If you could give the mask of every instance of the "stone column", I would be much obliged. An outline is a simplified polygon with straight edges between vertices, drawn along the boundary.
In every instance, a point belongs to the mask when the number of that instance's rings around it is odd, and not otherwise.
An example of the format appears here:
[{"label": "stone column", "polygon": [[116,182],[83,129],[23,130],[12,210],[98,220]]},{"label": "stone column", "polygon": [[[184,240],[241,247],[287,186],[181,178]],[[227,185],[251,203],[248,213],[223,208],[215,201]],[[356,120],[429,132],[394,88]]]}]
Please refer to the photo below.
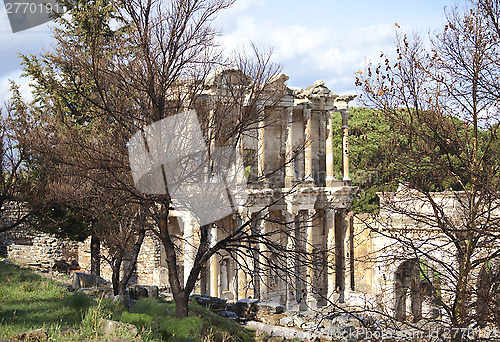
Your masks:
[{"label": "stone column", "polygon": [[[248,283],[247,278],[247,273],[245,272],[246,264],[246,259],[243,253],[244,249],[237,253],[237,278],[238,290],[237,299],[243,299],[248,297],[247,292],[247,287]],[[238,214],[237,225],[238,223],[237,229],[241,227],[247,220],[245,220],[244,214]],[[246,227],[241,230],[246,231],[250,229],[250,227]]]},{"label": "stone column", "polygon": [[307,269],[306,265],[308,260],[305,251],[307,243],[306,228],[306,224],[307,210],[300,210],[298,215],[295,216],[295,232],[294,236],[296,243],[295,248],[302,253],[296,257],[298,260],[295,266],[295,277],[297,297],[296,298],[298,305],[297,309],[301,311],[307,310],[307,302],[306,304],[307,296]]},{"label": "stone column", "polygon": [[348,130],[348,109],[341,109],[342,125],[342,160],[343,180],[350,180],[349,173],[349,153]]},{"label": "stone column", "polygon": [[[258,260],[254,251],[249,249],[257,247],[252,243],[248,243],[249,251],[246,255],[246,259],[245,262],[248,268],[246,279],[246,289],[245,294],[247,298],[251,296],[252,298],[256,298],[258,295],[258,291],[257,291],[259,284],[255,282],[258,277],[256,277],[256,272],[259,270],[255,267],[258,266]],[[246,220],[251,221],[248,226],[249,231],[248,234],[249,235],[253,234],[253,230],[255,229],[255,221],[252,214],[248,214]]]},{"label": "stone column", "polygon": [[345,241],[346,231],[348,224],[346,210],[342,210],[337,216],[335,221],[335,244],[336,258],[335,262],[336,266],[336,288],[339,295],[339,302],[343,303],[345,298],[345,276],[346,272],[345,267]]},{"label": "stone column", "polygon": [[237,281],[238,285],[238,290],[237,299],[243,299],[247,297],[246,293],[247,285],[247,276],[245,271],[244,270],[243,266],[245,262],[245,258],[241,255],[237,255],[238,270],[237,273],[238,277]]},{"label": "stone column", "polygon": [[332,116],[334,112],[330,110],[326,112],[326,140],[325,145],[326,155],[325,160],[326,158],[326,187],[330,187],[335,179],[334,178],[333,152],[333,133],[332,120]]},{"label": "stone column", "polygon": [[194,261],[196,250],[194,244],[194,235],[197,230],[198,226],[197,222],[193,217],[188,217],[182,219],[183,225],[183,240],[184,274],[184,284],[186,284],[189,276],[194,265]]},{"label": "stone column", "polygon": [[327,238],[327,289],[327,296],[329,300],[333,300],[335,292],[335,219],[334,221],[335,212],[333,209],[327,208],[325,211],[325,220],[326,228],[328,233]]},{"label": "stone column", "polygon": [[319,119],[319,144],[318,155],[319,159],[318,166],[318,176],[316,180],[319,186],[325,186],[326,170],[326,164],[325,157],[326,159],[325,144],[326,140],[325,133],[325,123],[326,111],[318,111]]},{"label": "stone column", "polygon": [[305,125],[304,138],[305,145],[304,170],[304,178],[306,182],[313,182],[314,180],[312,176],[312,142],[311,119],[311,109],[307,104],[303,111],[304,120]]},{"label": "stone column", "polygon": [[[237,253],[236,255],[236,260],[234,260],[234,277],[231,281],[231,288],[233,292],[233,301],[237,301],[239,297],[239,292],[241,291],[239,283],[239,274],[240,266]],[[242,221],[240,216],[237,212],[233,214],[233,219],[235,227],[235,230],[239,229],[242,225]]]},{"label": "stone column", "polygon": [[[267,300],[268,288],[269,283],[268,282],[268,273],[269,271],[266,259],[266,257],[269,257],[267,247],[264,243],[260,243],[258,249],[259,247],[259,257],[258,255],[259,263],[258,273],[259,277],[259,300]],[[257,229],[259,234],[263,234],[267,233],[266,226],[266,222],[264,218],[267,213],[263,212],[261,217],[257,224]]]},{"label": "stone column", "polygon": [[265,173],[265,166],[266,166],[265,162],[266,136],[265,131],[266,133],[265,122],[265,106],[261,103],[257,104],[257,109],[259,117],[258,130],[257,152],[258,168],[258,176],[261,180]]},{"label": "stone column", "polygon": [[214,129],[215,122],[214,121],[215,111],[213,108],[214,104],[212,102],[211,105],[212,109],[209,110],[208,121],[209,126],[208,129],[208,137],[210,140],[210,153],[212,156],[215,151],[216,136],[215,137],[216,132]]},{"label": "stone column", "polygon": [[[210,258],[210,295],[214,297],[219,297],[219,286],[220,266],[217,253]],[[217,227],[213,226],[210,231],[210,245],[213,246],[217,243],[218,236]]]},{"label": "stone column", "polygon": [[295,217],[296,213],[293,214],[286,210],[282,210],[282,214],[285,220],[287,228],[286,229],[286,233],[287,237],[286,246],[287,253],[286,257],[287,269],[287,273],[285,276],[287,280],[286,283],[286,306],[287,310],[291,310],[295,308],[297,303],[296,298],[295,278],[296,260],[296,255],[292,252],[296,249],[295,236]]},{"label": "stone column", "polygon": [[349,265],[350,285],[350,289],[351,291],[355,291],[355,256],[354,233],[354,217],[353,212],[349,212],[348,215],[349,237]]},{"label": "stone column", "polygon": [[[237,288],[238,290],[237,299],[243,299],[248,297],[247,291],[248,289],[248,276],[246,270],[248,265],[245,251],[249,251],[246,249],[242,249],[236,254],[237,272]],[[237,229],[241,229],[242,232],[248,231],[251,228],[248,226],[241,228],[243,224],[249,220],[244,213],[239,213],[234,215],[237,217],[236,221]]]},{"label": "stone column", "polygon": [[307,255],[306,272],[306,284],[307,302],[309,307],[316,308],[316,297],[314,293],[314,287],[315,283],[314,276],[314,236],[314,220],[315,210],[311,209],[305,212],[306,216],[304,222],[306,226],[306,251]]},{"label": "stone column", "polygon": [[293,118],[293,106],[287,107],[286,117],[286,139],[285,158],[289,161],[285,166],[285,187],[290,188],[294,185],[295,178],[294,175],[295,172],[294,167],[295,159],[290,161],[288,159],[292,158],[293,150]]}]

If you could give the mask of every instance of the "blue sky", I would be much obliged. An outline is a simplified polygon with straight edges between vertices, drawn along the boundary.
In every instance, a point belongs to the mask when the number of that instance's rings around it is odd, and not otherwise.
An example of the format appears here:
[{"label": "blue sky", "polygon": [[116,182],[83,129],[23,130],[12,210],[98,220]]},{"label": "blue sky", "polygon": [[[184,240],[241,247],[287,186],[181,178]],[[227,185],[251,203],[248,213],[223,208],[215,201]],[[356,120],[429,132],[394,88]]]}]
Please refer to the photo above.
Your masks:
[{"label": "blue sky", "polygon": [[[220,41],[227,50],[248,46],[249,42],[254,42],[260,49],[273,49],[273,60],[281,65],[284,73],[290,77],[289,86],[306,87],[321,78],[331,90],[340,94],[357,93],[354,84],[356,70],[364,68],[365,63],[370,60],[377,61],[381,51],[390,53],[394,50],[395,22],[399,25],[404,33],[416,31],[423,34],[444,27],[444,8],[464,4],[453,0],[423,0],[419,1],[399,0],[358,1],[354,0],[298,0],[294,1],[274,0],[237,0],[234,6],[219,15],[214,24],[222,30]],[[51,37],[50,25],[44,25],[13,34],[10,28],[5,8],[0,4],[0,46],[1,52],[0,75],[0,103],[8,98],[9,79],[13,79],[20,84],[22,93],[28,96],[29,92],[28,81],[20,78],[21,68],[17,52],[38,54],[45,49],[49,49],[53,41]]]}]

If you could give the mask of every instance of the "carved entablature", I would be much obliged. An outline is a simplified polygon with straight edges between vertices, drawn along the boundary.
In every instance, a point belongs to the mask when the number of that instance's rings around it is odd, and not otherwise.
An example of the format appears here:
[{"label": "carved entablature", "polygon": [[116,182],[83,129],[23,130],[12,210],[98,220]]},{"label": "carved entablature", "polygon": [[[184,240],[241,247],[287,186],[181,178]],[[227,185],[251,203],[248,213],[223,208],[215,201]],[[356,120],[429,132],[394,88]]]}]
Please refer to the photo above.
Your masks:
[{"label": "carved entablature", "polygon": [[339,96],[325,86],[324,81],[318,80],[312,86],[305,88],[307,89],[295,88],[293,89],[294,97],[294,102],[295,106],[300,106],[306,103],[310,104],[312,110],[329,110],[334,108],[335,99]]},{"label": "carved entablature", "polygon": [[353,100],[358,96],[356,95],[339,95],[335,100],[334,105],[335,109],[340,111],[347,110],[348,106],[348,103]]},{"label": "carved entablature", "polygon": [[225,88],[230,87],[241,86],[246,87],[251,85],[253,81],[251,77],[243,73],[244,72],[237,68],[221,67],[211,72],[207,77],[205,84],[205,89],[214,88]]},{"label": "carved entablature", "polygon": [[346,209],[350,208],[352,203],[354,194],[356,189],[350,186],[340,186],[342,187],[329,188],[329,190],[325,197],[326,197],[327,205],[328,207],[336,209]]}]

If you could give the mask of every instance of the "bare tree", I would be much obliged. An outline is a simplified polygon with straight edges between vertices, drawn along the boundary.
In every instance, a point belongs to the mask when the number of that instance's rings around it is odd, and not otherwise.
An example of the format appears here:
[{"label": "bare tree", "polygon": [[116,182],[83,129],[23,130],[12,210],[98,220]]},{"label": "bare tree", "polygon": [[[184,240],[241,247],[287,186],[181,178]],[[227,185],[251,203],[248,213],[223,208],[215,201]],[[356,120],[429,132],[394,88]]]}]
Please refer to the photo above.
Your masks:
[{"label": "bare tree", "polygon": [[[28,160],[25,148],[17,142],[13,127],[13,120],[12,113],[14,104],[10,103],[6,105],[6,114],[0,110],[0,171],[1,175],[0,182],[0,233],[5,232],[27,223],[32,213],[23,203],[30,192],[30,178],[26,168]],[[14,84],[11,91],[18,93],[18,89]]]},{"label": "bare tree", "polygon": [[[429,318],[454,329],[472,328],[478,321],[476,305],[487,297],[478,298],[479,272],[483,265],[498,258],[499,191],[498,172],[498,96],[499,54],[498,37],[490,15],[484,12],[483,5],[493,3],[488,1],[477,5],[473,3],[462,13],[455,10],[447,14],[448,23],[442,32],[431,38],[431,45],[428,49],[418,36],[411,38],[399,33],[396,42],[397,61],[391,61],[383,55],[383,62],[376,66],[369,65],[358,78],[366,103],[380,110],[384,119],[402,135],[390,143],[395,152],[391,163],[402,172],[396,181],[408,184],[397,193],[395,197],[382,196],[381,205],[389,216],[377,225],[399,246],[399,251],[392,254],[401,256],[400,285],[395,291],[403,291],[404,274],[415,283],[410,287],[417,297],[427,294],[442,311],[443,316]],[[452,340],[458,341],[467,338],[460,332],[451,335]],[[421,309],[413,309],[415,322],[420,320]],[[390,218],[400,217],[402,221],[396,224]],[[411,225],[403,223],[405,217]],[[421,282],[419,274],[424,276]]]},{"label": "bare tree", "polygon": [[[132,250],[121,249],[118,241],[113,242],[113,232],[106,230],[113,266],[115,293],[121,293],[130,275],[120,280],[114,278],[126,253],[131,253],[134,264],[145,230],[134,228],[139,214],[130,214],[141,207],[141,222],[164,246],[169,281],[176,305],[177,317],[188,315],[188,299],[195,286],[200,273],[211,257],[225,250],[240,262],[241,268],[251,269],[257,284],[263,265],[277,264],[284,278],[290,261],[284,255],[297,254],[296,268],[312,261],[306,256],[310,252],[303,241],[283,246],[275,236],[303,239],[287,230],[285,221],[272,231],[260,231],[256,224],[264,219],[271,220],[266,210],[270,203],[248,219],[240,220],[232,204],[234,221],[220,220],[210,224],[202,224],[199,229],[191,271],[183,282],[179,271],[178,250],[181,243],[192,243],[176,233],[168,220],[175,207],[171,192],[174,184],[165,185],[159,194],[139,192],[130,172],[128,141],[136,132],[143,132],[151,125],[189,109],[195,109],[208,150],[208,156],[213,157],[216,148],[227,146],[238,152],[241,140],[248,135],[255,135],[258,130],[281,120],[280,113],[272,109],[287,92],[283,77],[277,77],[279,68],[270,62],[270,55],[254,52],[254,59],[242,53],[224,59],[213,41],[216,33],[210,25],[218,12],[231,5],[232,1],[217,0],[168,1],[121,1],[107,7],[82,1],[68,3],[71,22],[63,17],[57,19],[63,26],[55,32],[56,43],[55,51],[43,55],[42,59],[24,57],[25,70],[35,81],[35,102],[28,108],[18,107],[19,133],[30,147],[30,151],[48,167],[47,172],[57,178],[53,181],[68,189],[60,199],[79,204],[98,219],[114,216],[109,227],[123,227],[115,237],[129,236],[135,241]],[[280,170],[295,157],[300,145],[281,160],[276,167],[255,180],[258,184]],[[195,157],[183,166],[181,177],[189,179],[200,169]],[[178,176],[173,170],[162,167],[160,174],[165,178]],[[226,232],[225,236],[212,243],[214,228]],[[219,91],[207,97],[206,88],[214,84]],[[271,254],[280,256],[278,261],[270,259]],[[257,263],[249,262],[249,256],[257,258]],[[264,103],[266,111],[259,109]],[[117,216],[121,211],[129,214]]]}]

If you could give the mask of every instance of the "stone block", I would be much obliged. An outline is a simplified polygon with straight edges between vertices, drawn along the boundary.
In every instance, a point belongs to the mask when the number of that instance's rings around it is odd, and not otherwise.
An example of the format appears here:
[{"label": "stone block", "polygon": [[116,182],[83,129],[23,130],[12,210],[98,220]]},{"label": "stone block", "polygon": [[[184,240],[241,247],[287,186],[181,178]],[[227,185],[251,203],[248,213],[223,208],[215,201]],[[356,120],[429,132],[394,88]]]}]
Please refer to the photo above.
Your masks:
[{"label": "stone block", "polygon": [[74,289],[83,288],[98,287],[100,285],[108,284],[108,282],[103,278],[99,276],[91,274],[78,272],[74,272],[76,273],[73,273],[73,287]]},{"label": "stone block", "polygon": [[133,299],[137,300],[141,298],[153,298],[158,299],[159,297],[159,290],[157,286],[139,285],[135,285],[128,288],[130,297]]},{"label": "stone block", "polygon": [[293,318],[288,316],[285,316],[281,318],[279,322],[280,325],[286,327],[292,327],[294,326],[294,322]]},{"label": "stone block", "polygon": [[112,297],[113,301],[121,303],[128,311],[136,302],[137,301],[133,299],[128,295],[117,295]]},{"label": "stone block", "polygon": [[98,325],[98,331],[102,334],[106,335],[122,333],[128,333],[134,336],[138,333],[137,327],[131,324],[120,322],[104,319],[101,318]]},{"label": "stone block", "polygon": [[258,310],[257,306],[258,300],[254,299],[240,299],[236,303],[232,303],[228,304],[226,310],[234,312],[242,319],[255,319]]},{"label": "stone block", "polygon": [[47,331],[43,328],[39,329],[37,329],[25,332],[19,334],[14,337],[16,340],[29,342],[27,341],[46,341],[48,340],[48,336]]},{"label": "stone block", "polygon": [[[213,297],[208,295],[196,295],[192,296],[196,301],[196,303],[202,306],[207,307],[211,310],[215,312],[219,312],[225,310],[226,310],[226,300],[217,297]],[[229,310],[230,311],[234,312],[235,311]]]},{"label": "stone block", "polygon": [[236,313],[229,311],[224,310],[218,313],[221,317],[230,318],[228,319],[238,320],[239,318],[236,314]]},{"label": "stone block", "polygon": [[278,314],[280,314],[284,312],[284,307],[278,303],[274,302],[266,301],[262,302],[258,302],[256,303],[258,311],[267,311],[271,313]]}]

